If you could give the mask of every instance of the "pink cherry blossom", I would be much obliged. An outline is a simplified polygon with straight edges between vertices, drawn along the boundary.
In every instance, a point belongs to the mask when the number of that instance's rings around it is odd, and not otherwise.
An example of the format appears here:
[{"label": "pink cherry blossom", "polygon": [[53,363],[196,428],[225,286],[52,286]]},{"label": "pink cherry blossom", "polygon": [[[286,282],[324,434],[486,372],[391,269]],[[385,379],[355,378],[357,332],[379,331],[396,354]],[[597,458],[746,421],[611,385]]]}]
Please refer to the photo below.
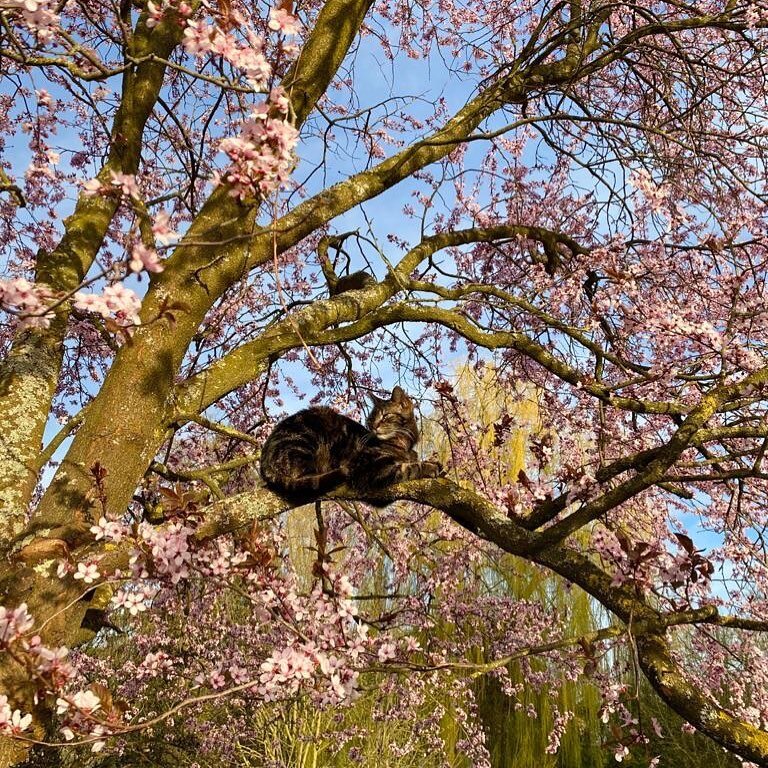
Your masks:
[{"label": "pink cherry blossom", "polygon": [[146,602],[148,597],[143,590],[139,589],[129,591],[122,589],[117,592],[112,601],[114,608],[125,608],[128,613],[132,616],[136,616],[140,613],[146,611],[148,606]]},{"label": "pink cherry blossom", "polygon": [[43,41],[48,41],[53,38],[59,21],[59,17],[52,7],[56,4],[49,0],[3,0],[2,8],[11,11],[17,11],[22,22],[29,30],[33,32]]},{"label": "pink cherry blossom", "polygon": [[119,188],[122,194],[128,197],[132,197],[136,199],[141,199],[141,194],[135,176],[131,174],[120,173],[111,171],[111,182],[112,186]]},{"label": "pink cherry blossom", "polygon": [[297,34],[299,31],[298,20],[283,8],[272,8],[270,11],[270,17],[268,25],[271,30],[280,32],[289,35]]},{"label": "pink cherry blossom", "polygon": [[129,265],[130,270],[134,272],[140,272],[143,268],[150,272],[157,273],[162,271],[164,267],[159,261],[159,257],[157,253],[154,249],[146,247],[141,243],[137,243],[133,248]]},{"label": "pink cherry blossom", "polygon": [[72,706],[85,714],[91,714],[100,708],[101,703],[99,697],[90,690],[82,690],[67,698],[61,698],[57,699],[57,713],[62,714],[69,711]]},{"label": "pink cherry blossom", "polygon": [[11,711],[6,694],[0,694],[0,732],[6,734],[11,734],[18,735],[27,729],[32,721],[32,714],[22,715],[21,711],[17,709]]},{"label": "pink cherry blossom", "polygon": [[147,11],[149,14],[147,21],[147,27],[151,29],[158,25],[163,20],[165,11],[169,5],[165,2],[160,2],[160,4],[153,2],[153,0],[148,0],[147,5]]},{"label": "pink cherry blossom", "polygon": [[8,610],[4,606],[0,606],[0,643],[5,644],[9,644],[17,638],[30,630],[34,623],[33,619],[28,613],[26,603],[21,603],[18,607],[12,610]]},{"label": "pink cherry blossom", "polygon": [[197,21],[188,20],[186,24],[184,35],[184,45],[187,52],[192,54],[199,55],[206,54],[212,50],[212,37],[214,33],[213,28],[201,20]]},{"label": "pink cherry blossom", "polygon": [[139,676],[143,678],[146,677],[153,678],[166,673],[173,668],[173,663],[166,653],[162,651],[152,652],[147,654],[138,669]]},{"label": "pink cherry blossom", "polygon": [[74,579],[81,580],[86,584],[91,584],[100,578],[98,567],[95,563],[82,563],[78,563],[76,572],[74,574]]},{"label": "pink cherry blossom", "polygon": [[13,313],[19,317],[21,327],[28,327],[47,328],[50,322],[50,315],[46,313],[46,308],[53,298],[47,286],[43,284],[35,284],[23,278],[16,278],[11,280],[0,280],[0,308]]},{"label": "pink cherry blossom", "polygon": [[160,210],[155,215],[152,224],[152,231],[158,241],[164,245],[168,245],[173,240],[178,238],[178,233],[170,228],[170,216],[166,211]]},{"label": "pink cherry blossom", "polygon": [[377,652],[377,657],[380,662],[385,662],[396,657],[396,647],[394,643],[383,643],[379,648]]},{"label": "pink cherry blossom", "polygon": [[624,745],[618,745],[615,750],[614,754],[614,758],[616,762],[623,762],[624,758],[629,756],[629,749]]},{"label": "pink cherry blossom", "polygon": [[30,643],[29,652],[36,660],[36,665],[38,672],[58,685],[62,685],[70,680],[75,674],[74,668],[68,660],[69,650],[65,645],[57,648],[49,648],[41,644],[38,637],[38,642]]},{"label": "pink cherry blossom", "polygon": [[96,525],[90,527],[90,530],[94,535],[97,541],[102,539],[119,543],[127,531],[126,527],[119,521],[108,520],[102,515]]},{"label": "pink cherry blossom", "polygon": [[295,161],[293,151],[298,139],[298,132],[289,122],[269,118],[264,113],[253,112],[250,120],[244,122],[242,134],[238,137],[227,138],[221,141],[219,148],[228,155],[232,163],[226,174],[226,179],[232,186],[232,194],[243,199],[249,196],[268,193],[286,183]]}]

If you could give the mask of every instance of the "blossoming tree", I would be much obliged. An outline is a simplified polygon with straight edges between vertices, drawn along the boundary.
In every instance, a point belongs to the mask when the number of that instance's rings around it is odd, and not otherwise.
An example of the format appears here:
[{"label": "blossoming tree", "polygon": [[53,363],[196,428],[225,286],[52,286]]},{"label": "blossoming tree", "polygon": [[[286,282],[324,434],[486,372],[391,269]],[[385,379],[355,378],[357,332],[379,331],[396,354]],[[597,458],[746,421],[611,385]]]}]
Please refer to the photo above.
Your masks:
[{"label": "blossoming tree", "polygon": [[[658,695],[688,723],[746,761],[768,765],[768,694],[761,633],[768,630],[768,575],[765,546],[768,355],[766,183],[766,13],[762,0],[675,3],[311,0],[274,6],[238,0],[0,0],[0,233],[6,272],[0,284],[0,546],[0,722],[3,766],[23,760],[33,742],[85,742],[98,749],[214,697],[247,696],[266,702],[304,692],[330,707],[354,697],[360,670],[408,665],[415,678],[463,663],[462,647],[437,649],[406,635],[427,603],[451,613],[450,580],[500,549],[556,573],[603,605],[614,620],[586,637],[568,638],[560,617],[539,606],[501,600],[474,607],[496,633],[488,671],[500,673],[506,658],[541,653],[573,674],[600,675],[598,660],[613,643],[626,643]],[[448,477],[398,484],[368,501],[409,503],[372,514],[340,490],[332,513],[318,511],[313,582],[307,586],[279,566],[285,503],[254,482],[259,447],[290,391],[355,412],[367,391],[389,389],[396,377],[440,424],[432,443],[444,443]],[[134,669],[126,703],[81,675],[89,662],[69,652],[113,620],[123,626],[155,610],[159,621],[185,623],[189,646],[132,631],[145,659]],[[460,356],[493,370],[502,391],[537,403],[523,470],[504,474],[491,455],[527,427],[507,405],[491,428],[478,423],[450,380]],[[628,692],[605,678],[603,713],[622,727],[612,747],[619,762],[644,743]],[[366,536],[378,542],[390,568],[391,606],[378,617],[364,613]],[[172,679],[167,709],[152,719],[137,710],[142,680]],[[409,570],[427,535],[463,544],[432,560],[433,572]],[[237,622],[209,609],[228,590],[237,590],[247,609]],[[481,738],[468,747],[477,766],[485,760]],[[564,711],[553,729],[552,750],[570,717]],[[198,668],[184,675],[190,653]]]}]

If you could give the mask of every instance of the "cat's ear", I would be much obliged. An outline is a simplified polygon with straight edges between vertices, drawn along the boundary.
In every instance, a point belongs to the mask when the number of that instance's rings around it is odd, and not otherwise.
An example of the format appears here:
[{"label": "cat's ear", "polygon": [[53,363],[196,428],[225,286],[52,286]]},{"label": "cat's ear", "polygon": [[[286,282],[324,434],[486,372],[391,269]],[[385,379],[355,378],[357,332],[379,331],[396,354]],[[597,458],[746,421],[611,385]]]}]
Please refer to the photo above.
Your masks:
[{"label": "cat's ear", "polygon": [[371,402],[374,407],[381,407],[389,401],[377,397],[373,392],[366,393],[371,401]]},{"label": "cat's ear", "polygon": [[410,398],[401,387],[397,386],[393,389],[391,401],[399,406],[400,410],[406,413],[413,413],[414,407],[413,401]]}]

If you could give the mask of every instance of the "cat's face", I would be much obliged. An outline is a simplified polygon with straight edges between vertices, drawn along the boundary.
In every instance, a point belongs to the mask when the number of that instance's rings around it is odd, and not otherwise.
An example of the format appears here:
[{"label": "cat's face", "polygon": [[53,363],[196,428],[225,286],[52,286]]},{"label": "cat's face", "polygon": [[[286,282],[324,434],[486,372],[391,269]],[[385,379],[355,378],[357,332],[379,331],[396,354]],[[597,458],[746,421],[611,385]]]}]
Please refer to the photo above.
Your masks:
[{"label": "cat's face", "polygon": [[398,436],[407,437],[415,443],[418,439],[418,431],[414,415],[414,403],[400,387],[396,385],[389,400],[385,400],[372,395],[373,407],[367,421],[368,428],[381,440],[389,440]]}]

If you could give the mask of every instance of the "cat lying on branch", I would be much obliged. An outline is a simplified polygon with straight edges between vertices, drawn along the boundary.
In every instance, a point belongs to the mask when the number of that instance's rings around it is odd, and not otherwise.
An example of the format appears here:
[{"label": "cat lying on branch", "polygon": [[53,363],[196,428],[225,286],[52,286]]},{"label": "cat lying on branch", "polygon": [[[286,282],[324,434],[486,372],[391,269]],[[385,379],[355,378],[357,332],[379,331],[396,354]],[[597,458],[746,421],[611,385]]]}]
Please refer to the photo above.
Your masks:
[{"label": "cat lying on branch", "polygon": [[397,482],[412,479],[441,477],[444,473],[438,461],[420,461],[413,448],[419,438],[413,402],[400,386],[395,386],[389,401],[372,395],[373,406],[365,426],[327,407],[313,407],[291,415],[277,424],[262,448],[260,471],[263,479],[270,489],[295,503],[309,503],[344,483],[363,497],[368,493]]}]

